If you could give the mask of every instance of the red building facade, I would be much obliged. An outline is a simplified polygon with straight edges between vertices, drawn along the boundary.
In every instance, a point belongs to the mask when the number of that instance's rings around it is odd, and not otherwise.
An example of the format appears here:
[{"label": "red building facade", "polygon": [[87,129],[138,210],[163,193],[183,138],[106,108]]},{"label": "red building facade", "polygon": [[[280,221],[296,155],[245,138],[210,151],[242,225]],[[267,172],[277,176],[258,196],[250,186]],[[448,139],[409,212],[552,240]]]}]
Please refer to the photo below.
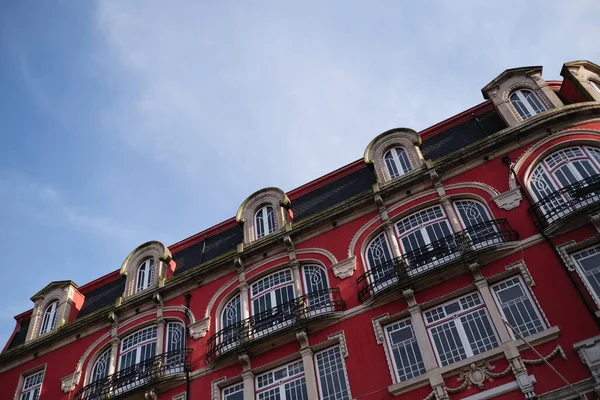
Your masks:
[{"label": "red building facade", "polygon": [[441,399],[536,398],[545,399],[598,398],[600,385],[600,67],[588,61],[574,61],[562,66],[563,81],[544,81],[541,66],[506,70],[481,90],[486,101],[422,132],[404,128],[392,129],[371,140],[362,159],[287,193],[273,187],[260,190],[243,201],[235,217],[171,246],[153,240],[132,250],[118,270],[81,287],[70,281],[53,282],[32,297],[34,308],[15,317],[17,327],[0,356],[0,398],[28,400],[163,399],[259,400],[342,399]]}]

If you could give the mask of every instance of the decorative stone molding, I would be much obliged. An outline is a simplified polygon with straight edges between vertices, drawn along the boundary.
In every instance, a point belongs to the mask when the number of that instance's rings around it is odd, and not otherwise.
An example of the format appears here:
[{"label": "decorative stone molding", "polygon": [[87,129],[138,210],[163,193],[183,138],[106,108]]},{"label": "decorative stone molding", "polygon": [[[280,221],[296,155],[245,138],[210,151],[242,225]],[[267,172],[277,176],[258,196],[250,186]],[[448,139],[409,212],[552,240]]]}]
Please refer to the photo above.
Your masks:
[{"label": "decorative stone molding", "polygon": [[505,267],[505,270],[508,271],[514,270],[518,270],[526,285],[530,287],[534,287],[535,283],[532,277],[528,268],[523,260],[521,260],[517,262],[509,265]]},{"label": "decorative stone molding", "polygon": [[349,355],[344,331],[340,331],[335,333],[328,336],[328,340],[333,340],[337,339],[338,340],[342,356],[345,358]]},{"label": "decorative stone molding", "polygon": [[573,347],[579,356],[582,362],[589,368],[595,383],[594,388],[598,394],[600,391],[600,336],[596,336],[574,344]]},{"label": "decorative stone molding", "polygon": [[157,287],[163,285],[166,279],[167,270],[172,259],[171,253],[167,246],[158,241],[149,241],[139,246],[130,253],[123,262],[120,271],[122,275],[126,276],[126,283],[123,297],[133,296],[136,292],[136,282],[138,269],[142,263],[148,259],[154,259],[154,276],[153,281],[150,287]]},{"label": "decorative stone molding", "polygon": [[374,169],[378,183],[382,184],[391,180],[391,179],[384,161],[384,156],[387,151],[395,147],[403,147],[406,151],[412,166],[412,171],[422,169],[424,164],[424,159],[418,146],[421,144],[421,138],[417,132],[408,128],[397,128],[385,132],[374,138],[368,145],[364,153],[364,159],[365,163],[374,165]]},{"label": "decorative stone molding", "polygon": [[272,206],[275,214],[276,226],[276,231],[287,229],[291,221],[290,217],[287,211],[291,206],[291,202],[285,193],[279,188],[270,187],[258,191],[249,196],[240,206],[236,214],[236,221],[244,226],[244,243],[249,243],[257,239],[255,231],[255,214],[260,208],[266,205]]},{"label": "decorative stone molding", "polygon": [[335,264],[331,266],[335,276],[341,279],[345,279],[353,275],[353,274],[356,269],[356,256],[352,256]]},{"label": "decorative stone molding", "polygon": [[522,194],[520,188],[516,187],[507,191],[496,196],[492,197],[492,199],[499,208],[506,210],[512,210],[518,207],[522,199]]},{"label": "decorative stone molding", "polygon": [[200,320],[195,323],[188,326],[190,335],[197,340],[204,337],[207,333],[210,327],[210,316]]},{"label": "decorative stone molding", "polygon": [[247,371],[251,370],[251,362],[250,358],[247,354],[243,353],[245,354],[241,354],[238,356],[238,360],[242,366],[243,371]]},{"label": "decorative stone molding", "polygon": [[158,399],[158,395],[155,389],[153,388],[152,388],[144,392],[144,399],[147,400],[156,400]]},{"label": "decorative stone molding", "polygon": [[482,89],[482,93],[485,99],[490,99],[503,119],[507,122],[509,126],[516,126],[522,122],[521,118],[510,102],[510,97],[512,93],[519,89],[526,89],[532,91],[539,99],[544,104],[547,109],[557,108],[563,106],[562,102],[541,76],[542,70],[542,66],[525,67],[508,69],[503,72]]},{"label": "decorative stone molding", "polygon": [[415,298],[413,289],[412,288],[408,288],[402,292],[402,294],[404,298],[407,302],[409,308],[412,307],[417,306],[417,303]]},{"label": "decorative stone molding", "polygon": [[73,373],[62,378],[61,379],[61,389],[64,393],[68,393],[74,390],[77,385],[78,385],[81,374],[81,371],[77,371]]},{"label": "decorative stone molding", "polygon": [[373,328],[374,330],[377,344],[381,345],[384,343],[385,339],[382,323],[382,321],[386,321],[389,317],[389,313],[385,313],[372,319]]},{"label": "decorative stone molding", "polygon": [[567,358],[566,354],[560,345],[557,345],[555,349],[547,355],[537,359],[522,359],[523,364],[528,365],[539,365],[546,362],[551,360],[557,356],[558,355],[560,355],[563,360],[567,360]]},{"label": "decorative stone molding", "polygon": [[173,396],[172,399],[173,400],[186,400],[186,393],[184,392],[178,394]]},{"label": "decorative stone molding", "polygon": [[511,372],[511,367],[510,365],[504,370],[498,373],[494,373],[493,371],[496,367],[487,362],[480,362],[478,363],[472,363],[467,366],[462,368],[459,377],[455,379],[458,382],[463,382],[457,387],[453,388],[446,386],[446,390],[451,394],[455,394],[465,390],[469,390],[473,385],[477,386],[481,391],[485,386],[485,381],[492,382],[496,379],[498,379],[507,375]]},{"label": "decorative stone molding", "polygon": [[600,233],[600,213],[596,213],[589,216],[589,217],[592,224],[596,230],[596,231]]},{"label": "decorative stone molding", "polygon": [[227,378],[226,377],[222,377],[218,379],[211,382],[211,400],[221,400],[221,386],[219,386],[225,382]]},{"label": "decorative stone molding", "polygon": [[67,322],[73,305],[75,300],[80,300],[80,304],[83,304],[83,295],[80,294],[75,283],[71,281],[56,281],[49,284],[31,298],[34,303],[34,306],[26,338],[26,341],[30,341],[39,337],[41,327],[44,314],[46,310],[53,302],[57,301],[58,303],[56,310],[56,321],[53,330],[59,328]]},{"label": "decorative stone molding", "polygon": [[309,347],[308,338],[308,336],[306,332],[304,331],[300,331],[296,333],[296,337],[300,344],[302,350],[303,349]]},{"label": "decorative stone molding", "polygon": [[600,66],[586,60],[580,60],[571,62],[563,64],[561,75],[566,79],[572,82],[581,94],[589,100],[594,101],[600,101],[600,94],[592,87],[591,82],[600,83]]}]

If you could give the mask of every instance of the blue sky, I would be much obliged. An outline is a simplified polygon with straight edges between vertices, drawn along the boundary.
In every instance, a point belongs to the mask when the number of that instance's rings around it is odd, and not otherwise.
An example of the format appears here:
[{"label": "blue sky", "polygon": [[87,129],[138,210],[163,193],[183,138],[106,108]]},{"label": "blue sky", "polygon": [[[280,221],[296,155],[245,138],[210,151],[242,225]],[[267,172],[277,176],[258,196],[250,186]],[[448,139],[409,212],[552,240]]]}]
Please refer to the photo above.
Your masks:
[{"label": "blue sky", "polygon": [[240,203],[253,191],[270,185],[289,190],[361,157],[366,145],[375,135],[394,127],[425,128],[482,101],[480,89],[506,68],[543,64],[545,79],[558,79],[562,63],[585,58],[600,63],[600,3],[596,1],[549,2],[501,1],[404,2],[394,1],[210,2],[188,1],[0,1],[0,253],[4,255],[3,278],[0,282],[0,343],[4,344],[14,328],[13,316],[32,307],[30,297],[52,280],[70,279],[81,285],[116,269],[131,250],[147,240],[160,240],[169,245],[234,215]]}]

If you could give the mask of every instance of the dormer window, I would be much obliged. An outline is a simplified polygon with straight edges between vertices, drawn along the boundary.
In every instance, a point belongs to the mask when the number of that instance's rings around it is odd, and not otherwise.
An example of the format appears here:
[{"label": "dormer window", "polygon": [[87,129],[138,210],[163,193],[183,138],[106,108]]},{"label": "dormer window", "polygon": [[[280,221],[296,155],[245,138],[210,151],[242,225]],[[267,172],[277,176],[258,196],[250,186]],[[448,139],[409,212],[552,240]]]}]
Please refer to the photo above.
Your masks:
[{"label": "dormer window", "polygon": [[273,233],[276,229],[276,224],[275,213],[273,207],[269,205],[267,205],[260,208],[257,212],[255,216],[256,239],[261,238],[268,234]]},{"label": "dormer window", "polygon": [[412,168],[409,156],[406,150],[402,147],[396,147],[387,151],[384,157],[387,169],[390,179],[394,179],[410,171]]},{"label": "dormer window", "polygon": [[510,96],[510,101],[513,106],[518,113],[522,120],[524,120],[536,115],[546,110],[546,109],[536,94],[529,90],[518,90]]},{"label": "dormer window", "polygon": [[144,290],[152,286],[154,278],[154,259],[150,258],[142,262],[138,269],[137,274],[137,279],[136,292]]},{"label": "dormer window", "polygon": [[55,326],[57,317],[58,301],[56,300],[49,304],[44,311],[43,318],[40,330],[40,336],[53,330]]},{"label": "dormer window", "polygon": [[592,81],[590,80],[589,82],[593,89],[599,94],[600,94],[600,84],[594,81]]}]

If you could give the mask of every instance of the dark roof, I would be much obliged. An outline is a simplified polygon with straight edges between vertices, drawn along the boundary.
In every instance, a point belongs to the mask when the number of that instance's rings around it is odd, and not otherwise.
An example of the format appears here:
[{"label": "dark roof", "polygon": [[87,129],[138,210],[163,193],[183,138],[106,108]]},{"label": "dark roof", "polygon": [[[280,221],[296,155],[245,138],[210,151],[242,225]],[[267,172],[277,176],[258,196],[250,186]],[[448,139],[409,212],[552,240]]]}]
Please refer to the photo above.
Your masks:
[{"label": "dark roof", "polygon": [[458,150],[506,128],[506,125],[500,118],[494,110],[490,110],[474,117],[458,125],[429,138],[424,140],[420,148],[425,159],[430,159],[435,160],[452,153]]},{"label": "dark roof", "polygon": [[176,263],[176,268],[174,274],[177,275],[185,271],[195,267],[203,263],[236,249],[238,244],[243,242],[243,229],[239,224],[235,226],[219,233],[174,254],[173,258]]},{"label": "dark roof", "polygon": [[8,344],[7,350],[11,349],[25,343],[25,341],[28,329],[30,324],[30,320],[23,320],[19,325],[19,329],[18,329],[9,345]]},{"label": "dark roof", "polygon": [[298,221],[317,214],[366,190],[370,190],[375,182],[375,177],[372,171],[366,166],[343,177],[292,200],[292,210],[294,214],[294,221]]},{"label": "dark roof", "polygon": [[118,297],[122,295],[125,287],[126,277],[124,275],[118,279],[105,285],[93,290],[86,294],[84,303],[78,314],[77,319],[81,318],[105,307],[115,303]]}]

